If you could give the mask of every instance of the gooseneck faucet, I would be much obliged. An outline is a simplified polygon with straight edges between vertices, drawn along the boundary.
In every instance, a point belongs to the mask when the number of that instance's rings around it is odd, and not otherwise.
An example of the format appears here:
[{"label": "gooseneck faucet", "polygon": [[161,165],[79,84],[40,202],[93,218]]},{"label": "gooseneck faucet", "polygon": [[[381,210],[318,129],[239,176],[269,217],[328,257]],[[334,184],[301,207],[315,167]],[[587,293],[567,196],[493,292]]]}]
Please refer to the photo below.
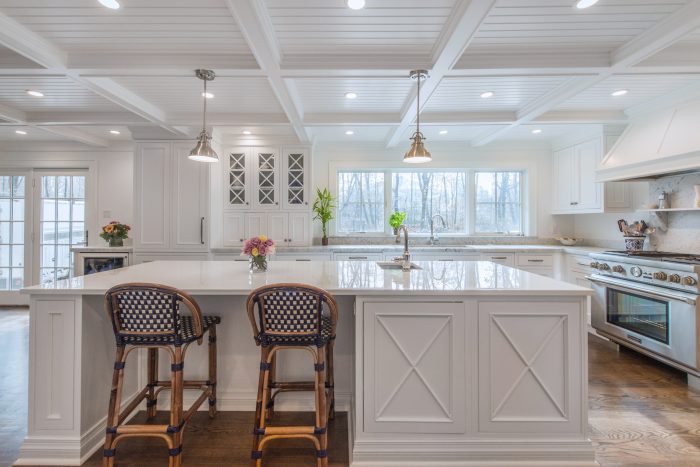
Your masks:
[{"label": "gooseneck faucet", "polygon": [[409,238],[408,229],[404,223],[397,229],[397,238],[401,236],[402,230],[404,234],[404,250],[403,254],[401,258],[402,262],[402,269],[406,270],[410,269],[411,265],[411,256],[409,250]]},{"label": "gooseneck faucet", "polygon": [[434,220],[435,218],[439,218],[441,222],[443,228],[446,228],[446,223],[443,217],[439,214],[436,214],[431,217],[430,222],[430,237],[429,241],[430,245],[435,245],[439,240],[438,234],[435,232],[434,227]]}]

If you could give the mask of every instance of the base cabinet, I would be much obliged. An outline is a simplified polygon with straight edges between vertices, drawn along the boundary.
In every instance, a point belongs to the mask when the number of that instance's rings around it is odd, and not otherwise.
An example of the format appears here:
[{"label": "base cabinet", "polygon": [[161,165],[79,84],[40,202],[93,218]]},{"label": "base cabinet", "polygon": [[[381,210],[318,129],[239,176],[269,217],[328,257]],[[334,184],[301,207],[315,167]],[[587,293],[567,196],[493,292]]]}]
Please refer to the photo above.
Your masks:
[{"label": "base cabinet", "polygon": [[245,239],[263,234],[274,240],[279,247],[290,246],[305,246],[311,244],[311,235],[310,214],[305,212],[286,213],[282,212],[228,212],[224,214],[223,229],[223,246],[228,247],[242,245]]}]

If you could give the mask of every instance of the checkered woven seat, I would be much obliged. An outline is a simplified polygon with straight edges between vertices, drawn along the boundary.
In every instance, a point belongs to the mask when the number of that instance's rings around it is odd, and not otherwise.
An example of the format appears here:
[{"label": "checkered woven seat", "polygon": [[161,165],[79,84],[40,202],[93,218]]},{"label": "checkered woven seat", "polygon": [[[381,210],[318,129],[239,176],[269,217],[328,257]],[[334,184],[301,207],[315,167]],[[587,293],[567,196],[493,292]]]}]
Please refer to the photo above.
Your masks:
[{"label": "checkered woven seat", "polygon": [[[310,337],[306,336],[280,335],[266,335],[267,342],[274,345],[288,345],[301,346],[316,345],[316,335]],[[320,343],[323,345],[335,337],[330,317],[326,316],[322,316],[322,326]],[[258,339],[263,338],[259,334]]]},{"label": "checkered woven seat", "polygon": [[[175,334],[169,335],[148,336],[134,335],[123,336],[122,340],[125,344],[136,345],[159,344],[175,344]],[[186,343],[194,342],[202,336],[197,335],[193,319],[189,316],[180,316],[181,342]],[[221,320],[219,316],[202,316],[202,328],[204,333],[213,325],[220,324]]]}]

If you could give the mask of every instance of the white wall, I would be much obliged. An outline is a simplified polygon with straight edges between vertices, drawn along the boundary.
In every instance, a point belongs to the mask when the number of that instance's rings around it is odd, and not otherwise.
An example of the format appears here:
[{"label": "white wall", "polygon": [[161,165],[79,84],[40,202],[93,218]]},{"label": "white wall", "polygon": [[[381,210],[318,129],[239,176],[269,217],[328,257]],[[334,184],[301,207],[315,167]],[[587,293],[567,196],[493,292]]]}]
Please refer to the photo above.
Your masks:
[{"label": "white wall", "polygon": [[[455,167],[466,168],[494,168],[527,169],[529,180],[533,181],[532,198],[534,202],[531,206],[533,218],[531,229],[532,235],[546,238],[561,234],[568,235],[573,234],[573,221],[567,216],[553,216],[549,214],[551,210],[551,147],[547,144],[510,144],[490,145],[485,148],[475,148],[461,143],[428,143],[427,145],[433,156],[433,162],[419,165],[423,168]],[[397,167],[406,168],[406,164],[401,161],[405,147],[386,149],[383,144],[319,143],[314,147],[312,167],[313,171],[313,191],[317,187],[329,187],[335,174],[331,173],[331,166],[339,163],[363,165],[373,164],[389,168]],[[320,224],[314,222],[314,237],[320,237]]]}]

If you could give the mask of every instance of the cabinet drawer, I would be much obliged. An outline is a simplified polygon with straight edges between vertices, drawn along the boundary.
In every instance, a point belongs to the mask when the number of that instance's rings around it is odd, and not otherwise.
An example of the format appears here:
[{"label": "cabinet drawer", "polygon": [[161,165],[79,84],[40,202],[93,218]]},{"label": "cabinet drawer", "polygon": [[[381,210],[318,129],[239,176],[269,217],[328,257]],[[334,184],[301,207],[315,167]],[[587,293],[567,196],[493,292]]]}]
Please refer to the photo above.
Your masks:
[{"label": "cabinet drawer", "polygon": [[551,278],[555,278],[554,272],[552,268],[544,267],[520,267],[519,265],[518,269],[531,273]]},{"label": "cabinet drawer", "polygon": [[279,261],[302,261],[300,262],[309,261],[330,261],[330,255],[326,254],[277,254],[274,256],[274,260]]},{"label": "cabinet drawer", "polygon": [[337,261],[378,261],[382,260],[382,253],[334,253],[333,259]]},{"label": "cabinet drawer", "polygon": [[543,267],[549,267],[553,266],[553,255],[549,254],[517,254],[517,266]]},{"label": "cabinet drawer", "polygon": [[515,255],[511,253],[486,253],[479,256],[480,261],[488,261],[505,265],[510,266],[515,266]]}]

